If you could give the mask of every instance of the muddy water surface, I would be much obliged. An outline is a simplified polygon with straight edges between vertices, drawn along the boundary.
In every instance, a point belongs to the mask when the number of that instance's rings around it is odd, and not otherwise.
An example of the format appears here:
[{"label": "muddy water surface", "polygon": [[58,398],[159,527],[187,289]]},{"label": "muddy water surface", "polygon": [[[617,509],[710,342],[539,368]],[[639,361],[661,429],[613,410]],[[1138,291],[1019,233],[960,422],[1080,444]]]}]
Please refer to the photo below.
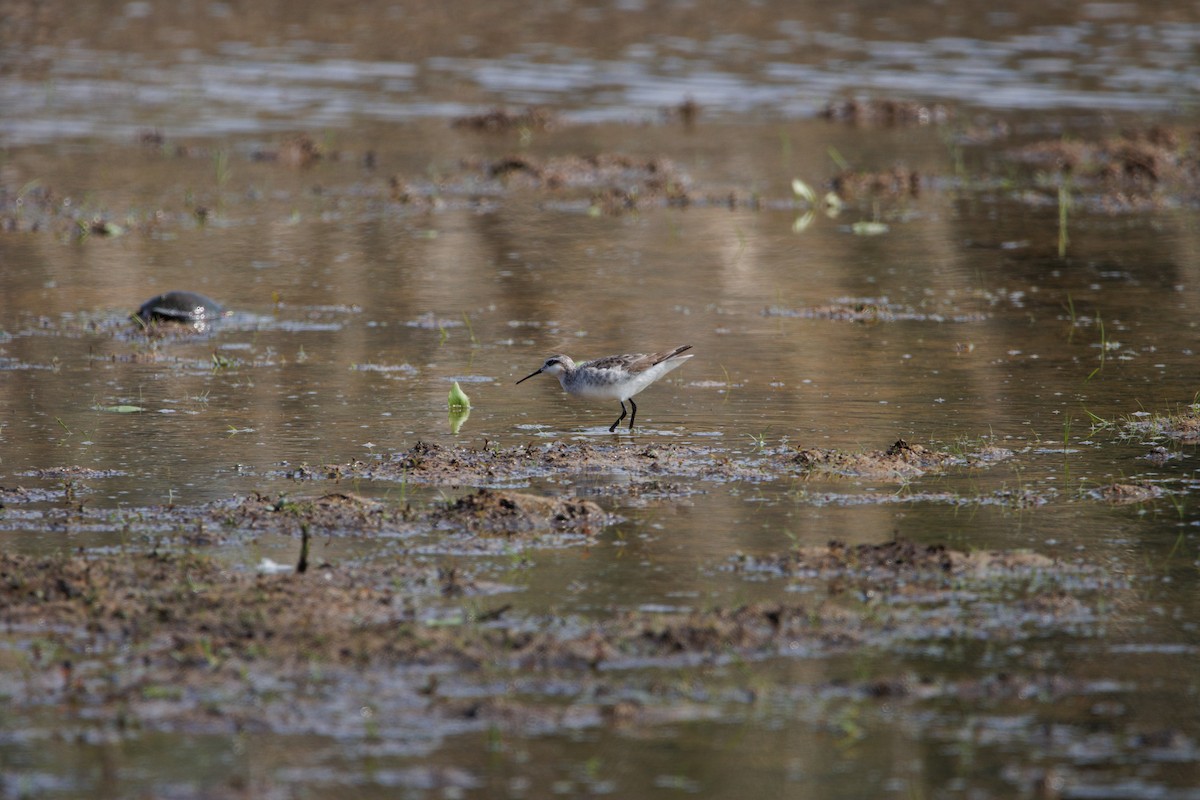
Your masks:
[{"label": "muddy water surface", "polygon": [[[14,11],[0,87],[21,112],[0,119],[0,692],[4,796],[679,796],[1194,797],[1197,776],[1196,434],[1196,120],[1183,110],[1197,22],[1175,6],[1082,4],[985,14],[879,16],[817,8],[559,8],[552,12],[289,6],[287,23],[236,3],[183,11],[136,4]],[[514,386],[555,351],[580,359],[686,344],[696,356],[640,396],[636,429],[608,433],[618,405],[573,400],[545,375]],[[234,313],[207,329],[136,325],[127,318],[146,298],[176,288],[210,294]],[[469,416],[446,408],[455,381],[472,399]],[[792,190],[797,177],[815,189],[815,204]]]}]

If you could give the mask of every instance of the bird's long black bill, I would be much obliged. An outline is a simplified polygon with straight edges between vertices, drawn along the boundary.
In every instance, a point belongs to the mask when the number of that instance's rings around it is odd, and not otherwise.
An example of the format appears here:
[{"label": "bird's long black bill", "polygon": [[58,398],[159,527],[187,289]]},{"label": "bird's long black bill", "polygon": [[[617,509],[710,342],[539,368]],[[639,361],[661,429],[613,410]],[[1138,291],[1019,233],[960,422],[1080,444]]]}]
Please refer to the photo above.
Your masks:
[{"label": "bird's long black bill", "polygon": [[523,378],[517,381],[516,384],[519,384],[539,374],[544,370],[540,369]]}]

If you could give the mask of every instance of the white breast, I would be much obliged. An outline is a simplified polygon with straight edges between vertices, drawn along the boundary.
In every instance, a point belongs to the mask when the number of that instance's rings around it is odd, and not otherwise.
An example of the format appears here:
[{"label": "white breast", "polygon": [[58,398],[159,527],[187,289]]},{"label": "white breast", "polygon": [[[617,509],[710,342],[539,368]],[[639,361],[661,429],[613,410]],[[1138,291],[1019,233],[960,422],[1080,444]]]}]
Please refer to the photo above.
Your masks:
[{"label": "white breast", "polygon": [[656,365],[640,373],[631,374],[619,369],[589,369],[576,371],[569,376],[565,375],[558,376],[565,391],[586,399],[625,401],[641,392],[663,375],[680,365],[692,355],[674,358]]}]

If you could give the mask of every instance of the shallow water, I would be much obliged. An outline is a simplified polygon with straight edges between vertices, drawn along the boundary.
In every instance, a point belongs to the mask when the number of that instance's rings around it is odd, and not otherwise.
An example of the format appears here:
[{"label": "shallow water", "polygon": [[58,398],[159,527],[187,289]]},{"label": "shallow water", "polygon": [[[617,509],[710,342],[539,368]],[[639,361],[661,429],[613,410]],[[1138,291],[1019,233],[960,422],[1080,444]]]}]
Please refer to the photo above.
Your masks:
[{"label": "shallow water", "polygon": [[[183,12],[135,3],[99,4],[14,28],[0,80],[5,211],[39,226],[0,233],[0,487],[47,490],[46,500],[0,507],[0,548],[24,554],[187,545],[170,525],[128,534],[125,517],[252,494],[304,496],[338,489],[425,505],[466,491],[383,480],[296,480],[298,467],[388,461],[420,441],[485,448],[568,440],[710,447],[714,459],[744,459],[786,445],[860,451],[905,441],[967,451],[983,442],[1014,451],[1008,461],[908,481],[671,479],[677,496],[643,499],[619,491],[631,476],[563,474],[495,483],[541,494],[590,497],[623,519],[584,544],[475,551],[434,531],[319,537],[315,555],[333,562],[455,563],[504,585],[514,613],[605,620],[627,611],[696,610],[805,595],[805,580],[732,571],[731,558],[829,542],[936,541],[958,550],[1020,549],[1103,568],[1115,587],[1094,619],[1012,640],[927,635],[897,652],[869,643],[846,652],[528,676],[446,674],[436,692],[444,701],[509,695],[564,715],[496,723],[424,721],[407,709],[406,677],[375,673],[256,732],[218,736],[146,717],[119,731],[62,702],[22,703],[0,728],[4,796],[447,796],[820,796],[1196,797],[1197,536],[1192,447],[1132,433],[1121,422],[1186,410],[1195,399],[1198,237],[1193,198],[1173,196],[1153,210],[1102,214],[1082,191],[1069,210],[1064,254],[1055,184],[1008,155],[1031,139],[1105,136],[1154,121],[1191,131],[1197,21],[1172,4],[1073,4],[985,13],[762,4],[735,12],[702,4],[515,12],[500,6],[451,12],[293,4],[281,28],[265,12],[222,3]],[[461,166],[517,153],[535,158],[615,152],[671,160],[703,199],[683,209],[649,201],[627,214],[590,213],[587,194],[549,193]],[[697,356],[639,397],[638,429],[609,436],[618,408],[569,400],[549,377],[513,385],[555,351],[582,358],[689,344]],[[886,171],[899,161],[923,177],[919,195],[853,202],[838,215],[805,214],[790,192],[795,176],[819,187],[838,172],[832,153],[860,170]],[[813,118],[845,88],[950,103],[958,113],[947,125],[855,126]],[[125,319],[147,297],[174,288],[204,291],[237,313],[203,336],[146,337]],[[485,134],[449,126],[450,116],[531,102],[563,112],[559,129]],[[294,536],[236,534],[216,549],[236,570],[295,559]],[[592,696],[609,682],[662,717],[623,724],[596,715]],[[307,130],[327,155],[306,170],[256,156]],[[1140,480],[1169,492],[1144,504],[1108,505],[1088,491]],[[471,415],[454,434],[445,399],[455,380],[472,397]],[[663,112],[690,96],[703,107],[694,129]],[[25,697],[31,674],[7,667],[0,695]],[[120,224],[121,236],[80,235],[74,221]],[[828,307],[875,310],[864,322],[825,318]],[[882,236],[854,235],[852,224],[879,218],[890,226]],[[967,134],[1000,123],[1006,134],[974,145]],[[390,176],[398,175],[419,201],[394,200]],[[26,646],[10,639],[0,663],[17,664]],[[431,616],[463,613],[442,599],[422,608]],[[398,50],[397,19],[415,33]],[[31,201],[52,188],[51,210]],[[166,141],[136,141],[149,128]]]},{"label": "shallow water", "polygon": [[171,10],[148,3],[99,3],[65,13],[59,6],[14,18],[3,90],[8,109],[0,133],[21,144],[91,136],[130,138],[145,127],[168,126],[201,136],[259,135],[305,127],[344,129],[348,120],[405,123],[424,118],[443,118],[488,103],[550,104],[585,122],[654,118],[686,96],[722,113],[807,118],[840,92],[870,89],[888,95],[921,96],[991,108],[1160,112],[1193,105],[1200,22],[1193,8],[1165,2],[1020,4],[998,10],[976,3],[949,10],[938,6],[845,9],[818,3],[760,3],[733,12],[707,1],[650,8],[638,1],[591,8],[569,1],[534,10],[505,3],[429,9],[422,4],[360,3],[352,13],[316,2],[247,7],[215,2]]}]

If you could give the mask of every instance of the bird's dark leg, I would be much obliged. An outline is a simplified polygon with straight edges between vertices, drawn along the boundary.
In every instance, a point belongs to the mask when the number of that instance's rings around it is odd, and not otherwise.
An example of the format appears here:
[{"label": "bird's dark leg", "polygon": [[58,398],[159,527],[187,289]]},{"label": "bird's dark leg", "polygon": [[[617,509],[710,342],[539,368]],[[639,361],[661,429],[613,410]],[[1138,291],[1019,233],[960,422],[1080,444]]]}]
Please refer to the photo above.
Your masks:
[{"label": "bird's dark leg", "polygon": [[[615,432],[615,429],[619,423],[623,420],[627,413],[626,409],[623,402],[621,402],[621,414],[609,429],[610,433]],[[636,406],[635,411],[636,413]]]},{"label": "bird's dark leg", "polygon": [[636,417],[637,409],[636,405],[631,397],[629,401],[632,411],[630,418],[629,429],[631,432],[634,425],[634,421]]}]

